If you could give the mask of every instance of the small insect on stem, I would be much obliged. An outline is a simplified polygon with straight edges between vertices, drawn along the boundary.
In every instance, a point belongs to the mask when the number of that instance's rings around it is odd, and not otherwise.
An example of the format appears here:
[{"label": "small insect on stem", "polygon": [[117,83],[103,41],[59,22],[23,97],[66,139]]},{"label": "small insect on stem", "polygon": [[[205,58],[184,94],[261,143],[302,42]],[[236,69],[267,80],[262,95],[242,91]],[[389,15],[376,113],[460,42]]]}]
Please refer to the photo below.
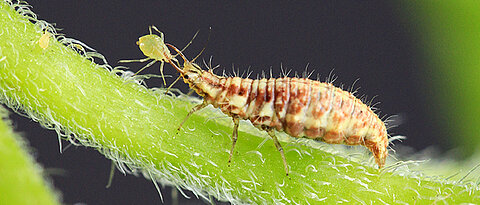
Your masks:
[{"label": "small insect on stem", "polygon": [[176,51],[184,60],[183,67],[171,62],[169,63],[179,72],[185,83],[199,95],[203,97],[203,103],[196,106],[190,111],[180,125],[179,129],[193,113],[209,105],[219,108],[222,112],[232,117],[234,125],[229,160],[231,160],[238,135],[239,120],[249,120],[256,128],[266,131],[273,140],[275,146],[281,155],[287,176],[289,171],[283,149],[275,134],[275,131],[284,132],[293,137],[300,138],[306,138],[333,144],[360,145],[367,147],[372,153],[379,168],[383,168],[388,152],[388,133],[384,122],[366,105],[351,93],[336,87],[330,83],[324,83],[306,78],[286,77],[254,80],[237,77],[223,77],[215,75],[212,70],[203,70],[196,64],[186,58],[179,49],[168,43],[164,45]]},{"label": "small insect on stem", "polygon": [[[149,34],[140,37],[136,43],[139,47],[142,52],[147,58],[142,59],[130,60],[120,60],[119,63],[140,62],[145,62],[149,60],[153,60],[138,71],[133,75],[136,75],[145,69],[151,66],[157,62],[161,63],[160,67],[160,71],[164,85],[166,85],[166,81],[163,72],[164,63],[169,63],[173,65],[175,63],[179,63],[175,57],[179,54],[175,55],[172,55],[169,50],[165,44],[164,39],[164,34],[158,30],[155,26],[149,26]],[[152,28],[161,35],[159,36],[152,33]],[[193,38],[186,46],[182,51],[188,47],[193,40]],[[194,38],[198,34],[195,34]]]},{"label": "small insect on stem", "polygon": [[48,48],[49,44],[50,38],[52,35],[52,34],[45,30],[41,37],[40,38],[38,42],[39,46],[43,49],[44,49],[44,50]]}]

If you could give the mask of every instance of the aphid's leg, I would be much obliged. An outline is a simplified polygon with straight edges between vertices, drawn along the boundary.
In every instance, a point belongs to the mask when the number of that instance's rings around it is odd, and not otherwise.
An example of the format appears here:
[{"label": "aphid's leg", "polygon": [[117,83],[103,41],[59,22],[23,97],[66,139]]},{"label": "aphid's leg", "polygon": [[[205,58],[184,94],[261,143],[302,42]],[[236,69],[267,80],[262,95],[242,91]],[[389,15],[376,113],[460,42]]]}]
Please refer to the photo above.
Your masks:
[{"label": "aphid's leg", "polygon": [[184,119],[180,124],[177,130],[180,130],[182,126],[191,115],[195,112],[207,106],[208,104],[205,103],[205,101],[201,104],[197,105],[194,107],[192,109],[187,115]]},{"label": "aphid's leg", "polygon": [[181,76],[180,76],[167,88],[166,93],[170,92],[169,91],[176,82],[180,79],[181,79]]},{"label": "aphid's leg", "polygon": [[268,133],[273,140],[276,147],[279,152],[280,152],[283,162],[286,174],[288,177],[289,172],[287,162],[284,153],[283,149],[276,136],[274,130],[270,129],[271,130],[267,130]]},{"label": "aphid's leg", "polygon": [[191,90],[185,95],[189,96],[193,94],[194,92],[194,90]]},{"label": "aphid's leg", "polygon": [[[157,62],[157,60],[153,60],[153,61],[149,63],[143,67],[138,71],[133,75],[136,75],[145,69],[151,66],[155,63]],[[162,75],[163,77],[163,74]]]},{"label": "aphid's leg", "polygon": [[153,25],[149,27],[149,31],[151,35],[152,33],[151,28],[152,30],[152,28],[160,34],[160,38],[163,39],[164,39],[164,36],[162,32],[160,31],[159,30],[156,26]]},{"label": "aphid's leg", "polygon": [[161,62],[160,69],[161,76],[164,84],[164,86],[166,86],[166,82],[163,72],[164,65],[164,61],[159,61]]},{"label": "aphid's leg", "polygon": [[233,151],[237,141],[238,135],[239,120],[238,116],[233,116],[234,128],[233,127],[232,142],[232,146],[230,152],[228,163],[232,162],[231,161],[232,155],[233,155]]},{"label": "aphid's leg", "polygon": [[144,59],[140,59],[126,60],[120,60],[117,62],[121,63],[125,63],[136,62],[145,62],[151,59],[152,58],[146,58]]}]

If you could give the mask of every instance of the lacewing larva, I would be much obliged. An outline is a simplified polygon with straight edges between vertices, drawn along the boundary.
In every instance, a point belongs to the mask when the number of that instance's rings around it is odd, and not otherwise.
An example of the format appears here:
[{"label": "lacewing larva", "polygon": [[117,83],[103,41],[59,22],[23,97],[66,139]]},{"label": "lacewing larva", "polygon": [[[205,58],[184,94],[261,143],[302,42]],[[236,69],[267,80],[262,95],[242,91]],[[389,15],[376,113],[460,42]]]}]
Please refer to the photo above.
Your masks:
[{"label": "lacewing larva", "polygon": [[231,161],[238,134],[239,119],[248,120],[256,127],[267,132],[272,139],[283,160],[285,171],[288,175],[288,167],[282,147],[275,135],[275,130],[286,133],[291,136],[298,138],[302,137],[332,144],[361,145],[369,149],[372,153],[379,168],[383,168],[388,152],[388,133],[384,122],[366,105],[352,94],[334,86],[330,83],[325,83],[305,78],[286,77],[254,80],[237,77],[223,77],[215,75],[212,70],[203,70],[196,64],[186,58],[181,51],[174,46],[167,43],[163,48],[165,52],[172,56],[169,52],[167,46],[176,51],[184,60],[183,66],[177,66],[172,60],[168,61],[180,74],[186,84],[204,99],[203,103],[195,106],[187,115],[179,127],[195,112],[210,104],[219,109],[224,113],[232,117],[234,124],[232,138],[232,144],[228,161]]}]

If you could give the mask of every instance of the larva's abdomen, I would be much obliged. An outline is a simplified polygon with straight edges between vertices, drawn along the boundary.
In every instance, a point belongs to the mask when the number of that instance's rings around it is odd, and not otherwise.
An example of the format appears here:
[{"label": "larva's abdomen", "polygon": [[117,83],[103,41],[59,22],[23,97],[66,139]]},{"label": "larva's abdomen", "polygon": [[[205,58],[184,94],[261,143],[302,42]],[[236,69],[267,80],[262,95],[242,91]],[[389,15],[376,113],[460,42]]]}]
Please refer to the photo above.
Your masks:
[{"label": "larva's abdomen", "polygon": [[[371,109],[350,93],[335,87],[331,84],[300,78],[294,78],[262,79],[258,80],[244,79],[237,77],[221,78],[218,86],[198,85],[206,95],[205,99],[210,103],[219,108],[225,113],[231,116],[236,116],[251,121],[254,126],[264,130],[273,129],[285,132],[293,137],[303,137],[322,141],[333,144],[362,145],[367,147],[374,155],[379,166],[383,166],[387,153],[388,140],[385,125]],[[217,77],[206,71],[202,76],[206,78]],[[203,82],[212,81],[211,79],[202,79]]]}]

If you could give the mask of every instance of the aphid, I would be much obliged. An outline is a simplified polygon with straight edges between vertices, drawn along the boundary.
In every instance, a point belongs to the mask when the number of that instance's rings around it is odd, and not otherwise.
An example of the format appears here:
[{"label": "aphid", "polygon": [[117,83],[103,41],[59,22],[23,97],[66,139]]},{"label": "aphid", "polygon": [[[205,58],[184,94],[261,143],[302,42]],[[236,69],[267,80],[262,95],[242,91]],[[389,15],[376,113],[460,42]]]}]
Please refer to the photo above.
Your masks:
[{"label": "aphid", "polygon": [[[166,46],[164,42],[164,37],[163,33],[158,30],[155,26],[149,26],[149,35],[145,35],[140,37],[136,43],[139,47],[142,52],[147,58],[135,60],[120,60],[119,62],[123,63],[134,62],[145,62],[149,60],[153,60],[134,74],[136,75],[142,71],[146,68],[151,66],[155,63],[159,61],[161,62],[160,68],[160,72],[165,86],[166,82],[163,73],[164,62],[166,62],[174,65],[173,61],[178,63],[174,55],[171,54],[169,50]],[[160,34],[160,36],[152,34],[152,28]]]},{"label": "aphid", "polygon": [[303,78],[294,78],[286,77],[255,80],[236,77],[221,77],[216,75],[210,70],[203,70],[196,64],[187,60],[181,52],[171,44],[165,44],[180,54],[184,61],[184,67],[180,68],[174,64],[171,64],[180,74],[191,89],[204,98],[203,103],[196,106],[189,112],[180,126],[195,112],[210,104],[233,118],[234,126],[232,137],[232,145],[229,158],[230,163],[238,135],[239,119],[248,120],[259,129],[267,131],[281,155],[287,175],[288,175],[288,168],[282,147],[273,130],[282,131],[296,138],[304,137],[332,144],[361,145],[366,147],[372,152],[379,167],[383,168],[388,152],[388,136],[385,124],[372,110],[349,92],[340,89],[331,84]]},{"label": "aphid", "polygon": [[44,31],[44,32],[40,38],[38,42],[39,46],[43,49],[46,50],[44,49],[48,48],[50,39],[50,37],[53,35],[47,31]]}]

